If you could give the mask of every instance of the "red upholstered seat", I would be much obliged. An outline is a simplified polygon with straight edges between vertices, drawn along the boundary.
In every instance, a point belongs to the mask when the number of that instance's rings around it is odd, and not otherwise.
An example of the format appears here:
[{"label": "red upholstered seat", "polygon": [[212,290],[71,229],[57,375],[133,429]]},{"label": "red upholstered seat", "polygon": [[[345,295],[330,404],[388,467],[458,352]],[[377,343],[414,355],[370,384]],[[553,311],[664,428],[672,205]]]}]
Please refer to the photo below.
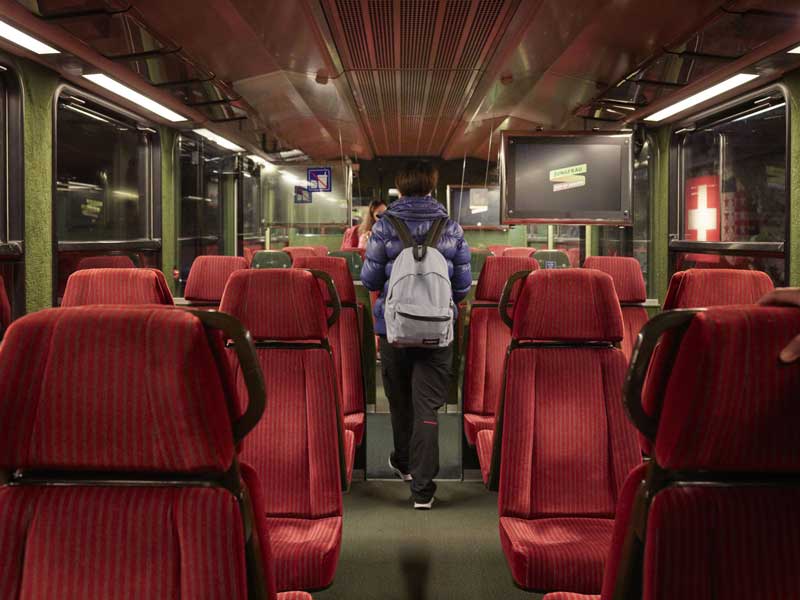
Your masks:
[{"label": "red upholstered seat", "polygon": [[356,225],[350,227],[346,229],[343,235],[342,242],[340,246],[340,250],[345,250],[358,249],[359,237],[358,230],[360,226]]},{"label": "red upholstered seat", "polygon": [[[299,257],[292,262],[295,268],[312,269],[322,271],[330,275],[339,296],[342,307],[339,319],[328,331],[328,338],[334,357],[345,428],[354,432],[357,446],[362,443],[365,423],[365,403],[364,366],[362,362],[362,330],[360,305],[356,300],[355,289],[346,259],[337,257]],[[323,296],[328,303],[327,290],[323,284]]]},{"label": "red upholstered seat", "polygon": [[539,591],[560,589],[577,592],[594,593],[600,590],[604,558],[611,543],[612,521],[625,475],[640,461],[634,429],[627,423],[620,398],[627,363],[621,351],[612,345],[622,339],[622,316],[610,276],[592,269],[538,270],[526,278],[515,307],[511,346],[505,368],[505,388],[498,411],[503,420],[496,422],[491,463],[489,487],[499,487],[500,525],[504,551],[515,580],[522,587]]},{"label": "red upholstered seat", "polygon": [[768,274],[758,271],[750,271],[731,269],[690,269],[676,273],[672,276],[663,306],[664,310],[744,304],[754,304],[764,295],[775,288]]},{"label": "red upholstered seat", "polygon": [[138,269],[116,268],[78,270],[69,276],[61,305],[63,307],[73,307],[93,304],[144,305],[151,304],[173,305],[173,298],[163,274],[160,270],[145,268]]},{"label": "red upholstered seat", "polygon": [[494,433],[493,429],[494,425],[492,427],[478,431],[475,440],[476,451],[478,456],[482,479],[485,485],[488,485],[493,450],[494,438]]},{"label": "red upholstered seat", "polygon": [[[682,338],[671,336],[668,351],[676,353],[673,367],[658,389],[658,418],[653,419],[640,411],[642,399],[631,393],[626,399],[638,428],[653,441],[654,459],[629,475],[617,514],[612,545],[603,582],[602,598],[641,598],[645,600],[668,598],[774,598],[797,597],[800,581],[797,566],[800,562],[800,495],[800,448],[796,442],[800,418],[797,401],[800,384],[800,364],[782,365],[777,359],[778,353],[800,329],[800,311],[788,308],[732,306],[709,309],[692,317]],[[654,325],[672,317],[667,314],[655,318]],[[552,595],[547,600],[574,600]],[[637,503],[643,510],[632,510]]]},{"label": "red upholstered seat", "polygon": [[12,319],[12,314],[11,307],[6,290],[4,279],[0,276],[0,337],[1,339],[5,331],[10,324]]},{"label": "red upholstered seat", "polygon": [[464,433],[469,444],[474,446],[476,433],[483,429],[493,429],[495,413],[502,387],[503,366],[507,348],[511,338],[511,331],[502,321],[498,312],[498,304],[505,284],[509,277],[518,271],[535,270],[539,268],[538,262],[531,258],[517,257],[490,257],[486,261],[479,277],[474,301],[472,305],[466,353],[463,391],[464,421]]},{"label": "red upholstered seat", "polygon": [[131,258],[126,255],[105,255],[101,256],[94,256],[82,258],[78,263],[77,270],[104,268],[136,268],[136,266]]},{"label": "red upholstered seat", "polygon": [[505,248],[502,254],[503,257],[511,257],[526,258],[532,256],[536,252],[536,248],[528,247],[509,247]]},{"label": "red upholstered seat", "polygon": [[502,257],[504,252],[508,248],[512,247],[508,245],[488,245],[487,248],[494,256],[498,257]]},{"label": "red upholstered seat", "polygon": [[611,275],[621,305],[624,329],[624,334],[621,346],[623,352],[629,361],[637,338],[641,329],[649,318],[647,311],[641,304],[646,301],[646,289],[639,262],[633,257],[610,257],[592,256],[585,259],[584,268],[599,270]]},{"label": "red upholstered seat", "polygon": [[245,257],[211,255],[197,256],[192,265],[187,280],[184,295],[186,300],[199,303],[219,304],[223,294],[229,275],[235,271],[248,268],[249,261]]},{"label": "red upholstered seat", "polygon": [[287,246],[282,249],[282,251],[288,254],[291,258],[293,262],[300,257],[311,257],[316,256],[316,253],[312,247],[300,246]]},{"label": "red upholstered seat", "polygon": [[[245,442],[241,452],[242,459],[254,469],[263,487],[264,514],[269,522],[282,522],[287,519],[301,521],[302,525],[291,529],[292,535],[281,537],[274,550],[275,561],[280,565],[292,565],[277,571],[278,590],[294,588],[314,589],[331,584],[341,541],[341,527],[342,509],[342,488],[347,486],[347,436],[343,427],[334,362],[325,340],[328,335],[327,312],[317,280],[310,272],[298,269],[249,269],[235,272],[230,277],[219,309],[236,317],[247,327],[256,343],[258,358],[264,374],[268,403],[266,415]],[[336,548],[334,553],[320,553],[318,548]],[[241,380],[241,372],[237,366],[237,378]]]},{"label": "red upholstered seat", "polygon": [[[0,470],[13,473],[13,486],[0,486],[0,598],[82,598],[247,599],[263,588],[265,598],[276,599],[269,555],[269,538],[252,532],[249,494],[240,482],[234,449],[263,411],[263,394],[254,393],[242,418],[230,421],[235,404],[227,363],[216,361],[222,352],[222,338],[213,335],[193,313],[161,307],[97,306],[45,310],[23,317],[10,327],[0,351],[0,422],[6,424],[0,443]],[[253,535],[257,535],[264,559],[260,561]],[[185,479],[179,486],[168,482]]]}]

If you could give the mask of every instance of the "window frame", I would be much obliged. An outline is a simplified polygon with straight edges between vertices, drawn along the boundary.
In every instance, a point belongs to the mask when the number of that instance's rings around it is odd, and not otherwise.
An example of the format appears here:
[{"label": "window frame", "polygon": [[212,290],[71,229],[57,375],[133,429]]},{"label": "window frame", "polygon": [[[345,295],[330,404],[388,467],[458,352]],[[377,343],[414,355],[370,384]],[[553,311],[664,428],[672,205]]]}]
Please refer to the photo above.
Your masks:
[{"label": "window frame", "polygon": [[[790,272],[791,220],[791,124],[793,116],[791,106],[791,93],[783,83],[776,83],[739,96],[679,122],[671,135],[670,143],[669,230],[668,251],[670,263],[670,273],[674,272],[674,256],[685,253],[715,255],[719,256],[776,258],[783,259],[786,277]],[[688,240],[681,239],[683,230],[683,212],[685,201],[685,146],[690,132],[696,129],[715,125],[735,116],[734,110],[758,99],[780,94],[785,104],[785,186],[787,198],[784,220],[784,240],[780,242],[712,242]]]}]

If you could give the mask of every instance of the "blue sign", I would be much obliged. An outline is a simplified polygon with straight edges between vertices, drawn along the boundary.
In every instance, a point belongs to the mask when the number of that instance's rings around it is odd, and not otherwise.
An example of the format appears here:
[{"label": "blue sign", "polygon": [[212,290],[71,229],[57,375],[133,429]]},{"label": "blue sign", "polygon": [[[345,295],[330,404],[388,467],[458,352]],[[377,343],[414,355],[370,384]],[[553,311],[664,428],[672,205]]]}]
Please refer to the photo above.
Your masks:
[{"label": "blue sign", "polygon": [[312,192],[304,187],[300,186],[295,186],[294,191],[294,204],[312,204]]},{"label": "blue sign", "polygon": [[323,167],[321,168],[308,168],[307,171],[308,191],[312,192],[332,192],[332,171],[330,167]]}]

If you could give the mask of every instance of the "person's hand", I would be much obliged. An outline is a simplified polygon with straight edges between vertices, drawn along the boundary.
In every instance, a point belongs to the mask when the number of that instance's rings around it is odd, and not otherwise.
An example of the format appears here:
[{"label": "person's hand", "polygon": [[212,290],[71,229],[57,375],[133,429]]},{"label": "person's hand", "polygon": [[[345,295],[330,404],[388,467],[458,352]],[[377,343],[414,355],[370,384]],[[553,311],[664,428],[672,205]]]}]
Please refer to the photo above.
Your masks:
[{"label": "person's hand", "polygon": [[[800,308],[800,288],[781,288],[768,293],[759,300],[759,305],[772,306],[795,306]],[[800,358],[800,335],[797,335],[782,351],[779,356],[781,361],[787,363],[792,363]]]}]

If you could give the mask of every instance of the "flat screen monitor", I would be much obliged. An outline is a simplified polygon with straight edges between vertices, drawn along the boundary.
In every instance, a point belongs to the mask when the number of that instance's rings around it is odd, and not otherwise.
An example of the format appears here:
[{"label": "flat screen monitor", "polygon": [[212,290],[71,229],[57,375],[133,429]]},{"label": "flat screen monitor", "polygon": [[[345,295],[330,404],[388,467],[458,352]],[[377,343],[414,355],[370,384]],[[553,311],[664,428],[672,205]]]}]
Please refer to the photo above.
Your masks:
[{"label": "flat screen monitor", "polygon": [[508,224],[546,222],[628,225],[632,223],[631,205],[632,187],[632,135],[625,133],[558,132],[516,133],[504,131],[502,150],[502,194],[501,221]]},{"label": "flat screen monitor", "polygon": [[500,189],[496,187],[491,187],[448,185],[447,192],[448,210],[451,218],[463,226],[470,227],[498,227],[500,223]]}]

